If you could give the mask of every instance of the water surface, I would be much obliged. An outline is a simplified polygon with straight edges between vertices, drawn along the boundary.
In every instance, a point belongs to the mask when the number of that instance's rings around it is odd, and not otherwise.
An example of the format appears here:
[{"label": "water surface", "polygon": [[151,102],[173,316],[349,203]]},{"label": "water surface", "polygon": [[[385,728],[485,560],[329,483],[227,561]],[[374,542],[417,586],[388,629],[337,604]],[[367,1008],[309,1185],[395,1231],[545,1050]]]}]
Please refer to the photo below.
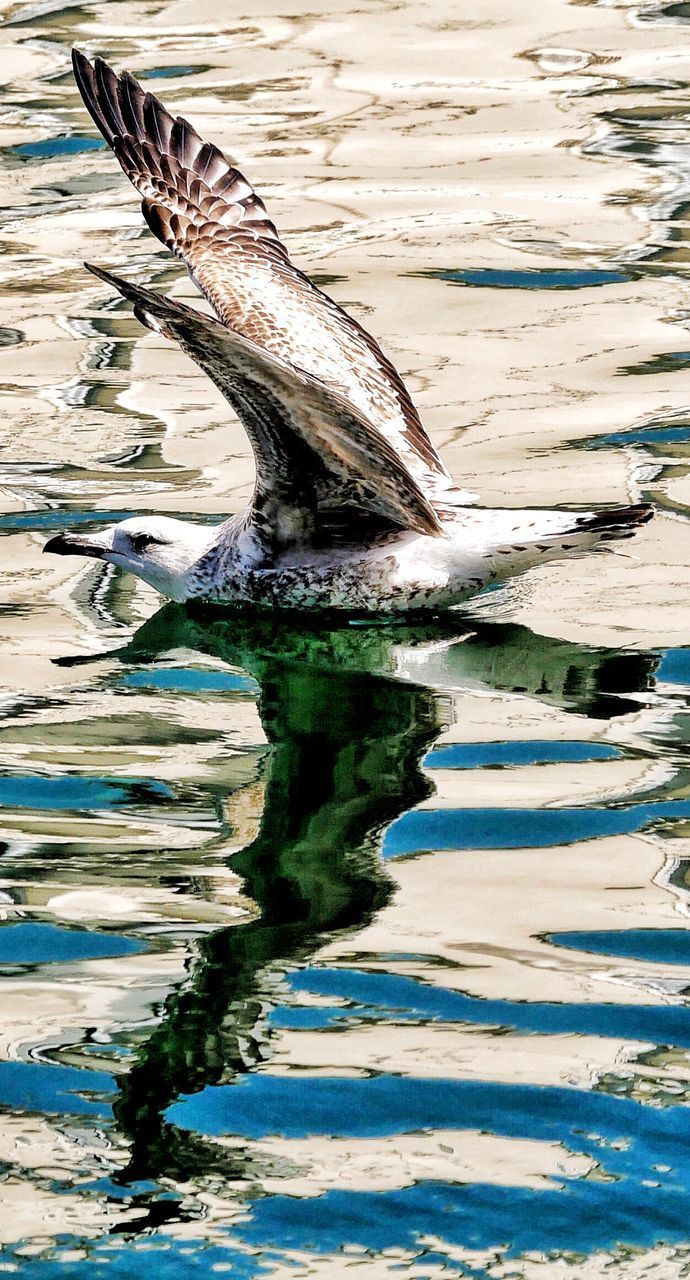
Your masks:
[{"label": "water surface", "polygon": [[[687,290],[687,6],[491,0],[479,10],[445,4],[253,5],[251,13],[210,0],[19,3],[2,8],[0,340],[2,628],[0,668],[0,1158],[3,1163],[0,1269],[36,1280],[162,1276],[430,1278],[675,1277],[687,1266],[690,890]],[[132,70],[231,154],[257,184],[299,262],[385,342],[458,479],[488,504],[567,506],[652,499],[662,515],[619,551],[547,566],[469,615],[414,624],[325,625],[163,605],[151,590],[105,567],[39,555],[50,533],[152,511],[216,520],[240,506],[253,482],[247,441],[210,385],[81,269],[85,257],[189,298],[192,286],[143,227],[135,198],[89,124],[68,70],[72,42]]]}]

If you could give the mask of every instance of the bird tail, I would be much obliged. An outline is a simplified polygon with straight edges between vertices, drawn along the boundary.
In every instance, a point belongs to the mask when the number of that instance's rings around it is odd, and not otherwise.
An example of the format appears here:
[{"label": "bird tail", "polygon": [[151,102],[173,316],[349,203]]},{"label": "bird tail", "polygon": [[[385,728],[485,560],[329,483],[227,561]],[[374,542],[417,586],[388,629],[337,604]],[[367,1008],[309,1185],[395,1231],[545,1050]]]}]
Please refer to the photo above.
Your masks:
[{"label": "bird tail", "polygon": [[651,519],[654,513],[653,507],[649,504],[638,504],[595,512],[588,512],[576,517],[573,522],[572,533],[583,533],[598,534],[598,542],[612,541],[633,536],[637,529]]}]

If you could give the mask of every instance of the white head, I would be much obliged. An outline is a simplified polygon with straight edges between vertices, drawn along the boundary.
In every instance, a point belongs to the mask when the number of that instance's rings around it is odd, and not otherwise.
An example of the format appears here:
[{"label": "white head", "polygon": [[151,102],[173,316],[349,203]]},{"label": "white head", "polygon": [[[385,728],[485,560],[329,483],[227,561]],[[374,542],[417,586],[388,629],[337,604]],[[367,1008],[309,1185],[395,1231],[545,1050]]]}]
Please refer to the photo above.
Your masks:
[{"label": "white head", "polygon": [[162,516],[130,518],[92,534],[83,535],[74,533],[59,534],[44,545],[44,552],[62,555],[76,555],[100,559],[119,566],[143,579],[169,599],[184,601],[189,595],[189,572],[211,547],[217,538],[217,528],[189,523]]}]

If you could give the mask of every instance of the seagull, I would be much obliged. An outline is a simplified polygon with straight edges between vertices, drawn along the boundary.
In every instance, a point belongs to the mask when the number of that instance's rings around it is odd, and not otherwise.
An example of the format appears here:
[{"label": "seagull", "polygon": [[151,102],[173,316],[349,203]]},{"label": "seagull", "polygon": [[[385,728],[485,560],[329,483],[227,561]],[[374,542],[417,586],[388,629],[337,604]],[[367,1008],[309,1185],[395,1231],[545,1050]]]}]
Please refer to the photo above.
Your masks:
[{"label": "seagull", "polygon": [[215,527],[160,516],[128,518],[92,534],[63,533],[46,542],[44,552],[95,558],[128,570],[173,601],[200,600],[260,609],[323,610],[384,614],[451,607],[542,562],[593,549],[610,540],[629,536],[653,515],[651,506],[641,504],[597,511],[488,509],[471,506],[437,453],[397,370],[366,330],[295,267],[262,201],[239,171],[182,117],[175,117],[127,71],[119,75],[98,57],[92,62],[74,48],[73,71],[87,110],[142,199],[142,213],[153,234],[182,260],[216,315],[211,316],[87,263],[87,269],[130,301],[141,324],[177,343],[214,383],[242,422],[254,452],[256,477],[252,497],[245,509]]}]

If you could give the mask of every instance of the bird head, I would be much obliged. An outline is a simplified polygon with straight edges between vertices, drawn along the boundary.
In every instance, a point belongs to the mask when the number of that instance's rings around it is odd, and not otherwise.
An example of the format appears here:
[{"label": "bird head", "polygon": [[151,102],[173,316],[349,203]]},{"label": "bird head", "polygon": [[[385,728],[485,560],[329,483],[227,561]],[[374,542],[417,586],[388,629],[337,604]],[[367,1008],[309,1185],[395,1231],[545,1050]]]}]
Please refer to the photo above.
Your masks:
[{"label": "bird head", "polygon": [[213,527],[189,523],[162,516],[130,518],[94,533],[82,534],[68,532],[51,538],[43,547],[43,552],[61,555],[74,555],[102,560],[118,566],[138,576],[168,598],[181,602],[188,597],[188,573],[210,548],[217,535]]}]

